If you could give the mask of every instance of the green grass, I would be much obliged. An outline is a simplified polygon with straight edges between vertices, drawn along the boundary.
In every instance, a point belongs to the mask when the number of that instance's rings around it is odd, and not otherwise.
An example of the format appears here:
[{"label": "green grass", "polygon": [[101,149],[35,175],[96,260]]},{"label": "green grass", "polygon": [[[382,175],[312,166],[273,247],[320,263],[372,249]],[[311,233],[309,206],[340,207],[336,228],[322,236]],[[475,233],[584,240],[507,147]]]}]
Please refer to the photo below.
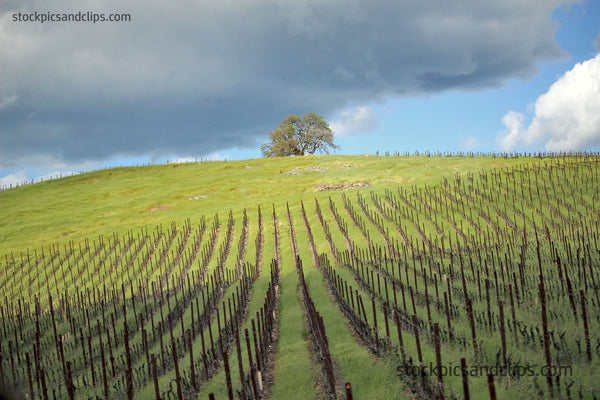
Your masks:
[{"label": "green grass", "polygon": [[[228,162],[210,162],[110,169],[63,178],[0,192],[0,255],[23,252],[51,245],[61,245],[71,240],[77,242],[116,232],[120,234],[146,226],[152,228],[159,224],[168,225],[173,221],[181,222],[188,218],[195,222],[202,215],[210,217],[218,212],[223,219],[230,209],[237,214],[244,208],[255,210],[259,204],[265,208],[274,203],[280,206],[286,202],[313,201],[314,196],[320,199],[323,208],[328,206],[326,199],[332,192],[315,192],[316,185],[367,182],[374,189],[396,188],[400,185],[438,185],[443,177],[524,163],[532,160],[521,158],[460,157],[425,157],[307,156],[303,157],[264,159]],[[329,168],[327,172],[303,172],[308,167]],[[302,171],[301,175],[284,175],[293,171]],[[196,200],[187,199],[202,196],[207,197]]]},{"label": "green grass", "polygon": [[[329,196],[349,230],[349,238],[361,249],[370,244],[350,218],[340,191],[316,192],[318,186],[367,182],[371,187],[359,191],[371,214],[378,215],[393,241],[402,242],[394,223],[382,218],[370,197],[371,189],[390,208],[384,197],[388,188],[396,196],[400,187],[412,205],[399,219],[408,236],[423,246],[417,231],[421,228],[447,246],[457,240],[445,210],[435,215],[444,233],[436,234],[432,214],[419,205],[426,187],[439,187],[445,177],[452,184],[454,175],[479,178],[479,172],[503,171],[505,181],[511,169],[523,169],[523,165],[544,162],[533,158],[312,156],[302,157],[110,169],[0,192],[0,299],[7,298],[12,313],[19,295],[31,302],[40,282],[42,309],[46,309],[48,288],[56,301],[67,291],[73,303],[77,291],[98,288],[103,275],[89,271],[88,262],[104,262],[100,274],[113,271],[117,289],[122,282],[127,288],[131,272],[124,267],[132,249],[119,265],[112,266],[117,255],[104,250],[94,257],[95,245],[75,267],[83,276],[71,286],[70,272],[61,266],[61,257],[51,261],[48,254],[72,242],[75,249],[87,238],[94,243],[103,234],[107,248],[114,233],[121,239],[131,230],[133,238],[146,226],[152,244],[159,224],[166,235],[173,220],[179,230],[164,262],[157,268],[165,237],[159,245],[150,265],[156,269],[143,272],[155,281],[166,271],[178,277],[182,267],[173,263],[178,245],[183,236],[182,225],[189,217],[193,232],[204,215],[207,229],[200,248],[204,249],[215,214],[219,214],[220,230],[208,273],[215,270],[220,248],[225,242],[230,209],[235,220],[232,246],[225,268],[234,268],[242,225],[242,210],[247,209],[249,220],[248,245],[245,261],[255,262],[254,239],[257,233],[257,207],[261,205],[264,227],[263,273],[252,290],[249,307],[251,319],[264,299],[274,244],[272,214],[274,206],[279,222],[282,263],[281,297],[277,316],[280,333],[275,360],[272,399],[319,398],[317,383],[321,373],[312,356],[303,308],[298,298],[298,280],[293,261],[286,205],[290,208],[309,291],[324,320],[331,353],[342,380],[353,384],[355,398],[410,398],[404,382],[395,375],[399,358],[374,356],[351,334],[344,316],[328,291],[324,276],[312,266],[308,242],[301,215],[300,201],[304,204],[318,250],[329,254],[330,261],[334,259],[315,211],[316,198],[338,251],[346,250],[345,240],[330,211]],[[489,227],[478,214],[489,217],[492,227],[514,234],[508,224],[497,217],[500,212],[520,227],[526,226],[529,240],[523,269],[529,280],[527,290],[535,289],[537,270],[532,222],[536,223],[541,236],[544,224],[549,225],[560,255],[565,255],[560,229],[580,216],[590,227],[594,227],[598,194],[589,190],[581,197],[569,199],[570,182],[550,187],[550,201],[546,205],[544,189],[532,199],[511,196],[526,182],[521,178],[508,184],[474,190],[435,192],[447,202],[458,226],[467,235],[486,236]],[[575,323],[557,276],[549,243],[543,242],[541,252],[548,286],[562,296],[548,300],[552,328],[567,334],[568,350],[575,354],[575,340],[582,337],[581,321]],[[423,268],[431,270],[440,283],[451,267],[458,274],[457,258],[441,253],[428,254],[423,264],[409,259],[409,285],[417,274],[420,294],[426,284],[430,296],[434,296],[434,284],[420,275]],[[485,265],[471,248],[476,270],[492,281],[492,271],[501,271],[504,254],[518,262],[518,241],[509,248],[503,247],[495,253],[484,248]],[[542,326],[535,290],[517,305],[516,319],[537,328]],[[514,381],[501,380],[496,387],[500,397],[537,396],[530,380]],[[541,346],[514,342],[511,335],[508,345],[509,355],[522,355],[525,361],[542,362]],[[442,345],[443,363],[457,364],[461,356],[474,363],[473,349],[446,342]],[[493,363],[500,334],[480,324],[477,328],[478,338],[487,350],[487,364]],[[359,208],[356,190],[345,192],[376,245],[383,245],[385,237]],[[213,391],[220,399],[226,396],[223,370],[204,384],[197,398],[204,398]],[[336,265],[337,273],[363,295],[368,317],[373,318],[368,294],[347,267]],[[478,299],[476,282],[465,256],[468,291],[478,313],[486,314],[485,300]],[[18,261],[25,252],[41,254],[43,248],[46,256],[35,272],[27,272]],[[596,361],[586,370],[578,358],[572,362],[579,382],[592,387]],[[470,329],[463,312],[451,322],[457,335],[470,339]],[[471,380],[472,396],[487,397],[487,383],[484,376]],[[588,303],[592,332],[597,332],[597,303]],[[414,356],[417,347],[411,332],[405,332],[405,348]],[[135,275],[149,248],[145,247],[133,261],[134,279],[145,277]],[[421,339],[426,361],[436,360],[432,344]],[[235,350],[229,359],[235,388],[239,383]],[[453,393],[461,393],[461,378],[449,379],[444,382]],[[138,399],[154,394],[151,381],[135,394]],[[580,270],[571,265],[572,281],[583,286]],[[445,327],[445,313],[433,310],[432,319]],[[4,254],[16,259],[21,268],[5,267]],[[163,389],[174,376],[173,370],[159,378]],[[379,330],[383,331],[381,300],[377,298]],[[68,333],[70,324],[58,321],[58,334]],[[588,180],[598,176],[592,168],[581,172]],[[189,367],[189,355],[180,356],[180,368]],[[427,318],[424,304],[417,304],[418,317]],[[7,348],[15,322],[9,321],[9,336],[1,344]],[[190,308],[183,313],[184,327],[190,326]],[[51,329],[42,337],[46,344],[53,345]],[[451,283],[458,294],[463,288],[458,277]],[[492,290],[492,312],[497,313],[496,292]],[[181,337],[180,323],[175,324],[174,337]],[[199,338],[194,339],[194,353],[199,356]],[[130,343],[138,346],[142,339],[138,333]],[[29,319],[24,328],[26,336],[32,332]],[[507,299],[503,298],[507,320],[510,316]],[[395,326],[391,326],[392,342],[397,342]],[[243,365],[247,366],[245,346],[242,342]],[[143,357],[135,361],[137,367],[145,363]],[[197,260],[190,269],[195,272],[199,267]],[[183,253],[189,254],[192,238]],[[67,357],[81,357],[76,350]],[[595,345],[598,333],[592,333],[592,340]],[[224,299],[236,289],[232,285]],[[160,351],[156,343],[150,352]],[[120,316],[116,325],[124,324]],[[4,371],[9,365],[5,357]],[[580,228],[569,224],[571,230]]]}]

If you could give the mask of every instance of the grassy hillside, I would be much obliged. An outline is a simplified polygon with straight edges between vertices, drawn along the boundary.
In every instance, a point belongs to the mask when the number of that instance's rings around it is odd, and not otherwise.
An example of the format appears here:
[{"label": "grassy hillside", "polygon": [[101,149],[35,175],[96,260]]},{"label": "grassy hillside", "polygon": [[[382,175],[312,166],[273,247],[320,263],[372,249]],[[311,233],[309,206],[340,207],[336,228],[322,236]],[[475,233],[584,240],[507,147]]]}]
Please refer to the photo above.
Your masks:
[{"label": "grassy hillside", "polygon": [[218,212],[224,215],[231,210],[237,213],[243,209],[254,210],[259,205],[267,207],[274,203],[280,206],[288,202],[296,205],[301,200],[326,199],[332,192],[316,192],[320,185],[367,183],[375,190],[411,185],[439,185],[443,177],[450,179],[456,174],[463,175],[496,168],[531,162],[530,158],[446,157],[306,156],[297,158],[281,158],[238,161],[197,163],[109,169],[36,184],[0,193],[0,255],[11,252],[15,253],[72,240],[76,242],[102,234],[123,233],[130,229],[182,221],[188,218],[197,219],[202,215],[211,216]]},{"label": "grassy hillside", "polygon": [[[217,399],[346,399],[346,381],[357,399],[380,399],[472,398],[525,398],[597,398],[600,338],[600,218],[599,159],[598,155],[547,158],[326,156],[110,169],[0,192],[0,267],[0,383],[35,398],[66,398],[205,399],[213,392]],[[468,372],[466,387],[461,372]]]}]

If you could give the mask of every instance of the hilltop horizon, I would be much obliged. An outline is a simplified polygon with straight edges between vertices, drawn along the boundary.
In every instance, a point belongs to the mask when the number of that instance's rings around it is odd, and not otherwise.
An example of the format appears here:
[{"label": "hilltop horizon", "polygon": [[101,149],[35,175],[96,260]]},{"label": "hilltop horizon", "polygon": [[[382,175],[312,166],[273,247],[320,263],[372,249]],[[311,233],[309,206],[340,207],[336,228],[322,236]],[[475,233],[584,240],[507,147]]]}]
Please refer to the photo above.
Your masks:
[{"label": "hilltop horizon", "polygon": [[[25,3],[11,2],[0,10],[0,66],[0,186],[62,173],[96,170],[107,165],[138,165],[178,159],[255,159],[271,133],[286,116],[313,112],[323,117],[332,129],[342,154],[374,154],[377,150],[506,152],[571,151],[600,151],[600,84],[600,4],[596,1],[551,0],[542,2],[507,3],[494,1],[467,2],[353,1],[349,4],[326,1],[280,3],[267,0],[235,5],[183,0],[167,11],[156,1],[133,0],[114,9],[111,4],[92,0],[83,11],[76,0],[53,0],[51,5],[35,0]],[[90,11],[97,22],[76,21],[69,17]]]}]

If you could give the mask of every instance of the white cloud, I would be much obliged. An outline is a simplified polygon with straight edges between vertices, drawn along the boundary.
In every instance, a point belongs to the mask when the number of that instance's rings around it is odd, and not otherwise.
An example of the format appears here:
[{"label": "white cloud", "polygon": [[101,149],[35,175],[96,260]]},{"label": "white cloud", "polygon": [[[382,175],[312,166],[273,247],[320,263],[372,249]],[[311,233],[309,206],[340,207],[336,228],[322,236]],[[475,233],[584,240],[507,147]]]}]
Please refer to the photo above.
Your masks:
[{"label": "white cloud", "polygon": [[58,171],[46,172],[41,175],[29,173],[24,170],[20,170],[2,177],[0,177],[0,190],[8,188],[12,185],[13,187],[17,186],[21,186],[24,184],[28,184],[40,182],[57,179],[78,174],[79,172],[70,170],[66,171]]},{"label": "white cloud", "polygon": [[53,171],[37,177],[33,179],[35,181],[33,182],[38,182],[56,179],[59,179],[63,177],[71,176],[79,173],[75,171]]},{"label": "white cloud", "polygon": [[198,161],[198,159],[197,158],[189,157],[179,157],[170,162],[176,164],[181,164],[192,163]]},{"label": "white cloud", "polygon": [[[229,156],[218,153],[212,153],[207,156],[202,158],[202,161],[226,161],[228,158],[228,157]],[[232,158],[230,157],[229,157],[230,160]]]},{"label": "white cloud", "polygon": [[182,164],[199,162],[208,161],[224,161],[228,159],[233,159],[227,155],[223,155],[219,153],[212,153],[207,155],[199,157],[179,157],[171,161],[167,160],[169,163],[178,164]]},{"label": "white cloud", "polygon": [[506,130],[501,133],[499,139],[502,149],[508,151],[515,149],[523,139],[524,131],[523,127],[524,115],[521,113],[513,111],[509,111],[502,119],[502,123],[506,126]]},{"label": "white cloud", "polygon": [[460,147],[461,149],[470,150],[478,147],[482,144],[477,138],[470,136],[472,137],[463,138],[460,143]]},{"label": "white cloud", "polygon": [[[4,165],[4,160],[0,158],[0,189],[8,187],[12,184],[13,186],[18,185],[34,183],[61,178],[86,172],[109,168],[120,165],[119,160],[91,160],[83,162],[68,162],[57,160],[53,157],[48,155],[35,155],[24,158],[18,162],[8,162]],[[130,160],[126,160],[125,165],[133,165],[134,163]]]},{"label": "white cloud", "polygon": [[600,53],[594,58],[577,64],[556,81],[545,94],[541,95],[535,102],[534,115],[530,124],[526,129],[523,123],[525,116],[521,113],[511,111],[503,117],[502,121],[507,129],[499,134],[498,140],[503,150],[508,151],[535,144],[542,144],[547,151],[571,151],[583,150],[600,145]]},{"label": "white cloud", "polygon": [[27,177],[25,173],[22,171],[18,171],[18,172],[10,174],[6,176],[0,178],[0,190],[11,186],[20,185],[27,181]]},{"label": "white cloud", "polygon": [[330,127],[336,136],[341,137],[345,137],[369,134],[373,132],[379,125],[379,121],[372,109],[366,106],[361,106],[353,108],[347,109],[343,111],[330,123]]}]

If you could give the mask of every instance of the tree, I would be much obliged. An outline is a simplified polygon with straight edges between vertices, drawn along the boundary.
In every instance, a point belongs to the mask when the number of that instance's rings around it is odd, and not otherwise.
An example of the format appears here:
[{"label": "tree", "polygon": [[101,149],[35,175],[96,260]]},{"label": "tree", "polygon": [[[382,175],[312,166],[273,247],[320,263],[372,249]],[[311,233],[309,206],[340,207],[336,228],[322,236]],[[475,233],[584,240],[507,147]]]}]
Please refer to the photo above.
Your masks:
[{"label": "tree", "polygon": [[264,157],[295,156],[302,156],[306,154],[313,154],[317,151],[324,152],[329,155],[329,149],[335,149],[340,148],[334,144],[334,134],[322,117],[311,112],[306,114],[303,118],[294,115],[290,115],[283,120],[279,127],[269,134],[271,142],[261,145],[261,151]]}]

